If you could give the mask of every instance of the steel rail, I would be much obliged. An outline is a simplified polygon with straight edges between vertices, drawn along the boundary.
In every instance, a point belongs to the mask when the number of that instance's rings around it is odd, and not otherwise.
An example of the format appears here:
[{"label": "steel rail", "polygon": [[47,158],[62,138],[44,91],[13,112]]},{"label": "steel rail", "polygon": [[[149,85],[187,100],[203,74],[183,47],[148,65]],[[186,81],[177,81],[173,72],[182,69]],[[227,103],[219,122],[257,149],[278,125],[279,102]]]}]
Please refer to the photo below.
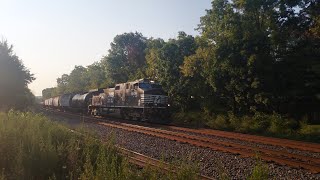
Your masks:
[{"label": "steel rail", "polygon": [[301,150],[304,151],[309,151],[313,152],[320,153],[320,144],[305,142],[291,140],[278,138],[268,137],[259,136],[255,135],[243,134],[239,133],[222,131],[218,130],[204,129],[193,129],[174,126],[163,126],[170,129],[188,132],[201,134],[228,138],[242,140],[258,143],[283,147]]}]

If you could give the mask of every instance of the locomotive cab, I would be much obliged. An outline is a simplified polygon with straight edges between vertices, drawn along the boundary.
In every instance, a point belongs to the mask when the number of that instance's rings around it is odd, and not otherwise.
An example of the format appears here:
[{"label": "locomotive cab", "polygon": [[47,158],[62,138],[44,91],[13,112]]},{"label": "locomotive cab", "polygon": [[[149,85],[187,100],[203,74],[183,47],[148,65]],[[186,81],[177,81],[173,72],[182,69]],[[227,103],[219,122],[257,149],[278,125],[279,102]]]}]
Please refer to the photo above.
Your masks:
[{"label": "locomotive cab", "polygon": [[147,83],[145,82],[139,83],[139,87],[142,91],[140,98],[138,102],[138,106],[155,107],[164,107],[168,106],[168,98],[163,90],[161,85],[153,82],[152,81]]}]

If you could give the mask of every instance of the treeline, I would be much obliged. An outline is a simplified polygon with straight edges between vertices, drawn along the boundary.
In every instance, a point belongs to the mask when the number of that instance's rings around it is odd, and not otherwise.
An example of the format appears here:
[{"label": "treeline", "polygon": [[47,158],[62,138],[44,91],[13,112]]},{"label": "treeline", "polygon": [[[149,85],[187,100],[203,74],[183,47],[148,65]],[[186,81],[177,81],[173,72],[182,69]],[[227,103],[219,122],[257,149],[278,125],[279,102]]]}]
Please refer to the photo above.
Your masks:
[{"label": "treeline", "polygon": [[257,112],[286,114],[298,118],[306,115],[313,116],[319,112],[320,106],[320,24],[319,1],[313,0],[268,0],[213,0],[212,6],[200,20],[198,28],[200,35],[195,37],[179,31],[177,38],[166,40],[145,37],[140,33],[126,33],[116,36],[107,55],[97,62],[87,67],[76,66],[70,74],[65,74],[57,79],[57,87],[43,90],[43,97],[45,98],[69,92],[77,92],[84,91],[94,88],[111,86],[117,83],[140,78],[151,78],[159,81],[167,92],[175,109],[179,111],[200,110],[208,112],[232,112],[239,115],[250,114]]},{"label": "treeline", "polygon": [[34,103],[35,99],[34,95],[32,93],[28,88],[28,84],[35,80],[34,75],[30,73],[30,72],[24,65],[17,55],[13,51],[13,46],[8,44],[7,41],[3,40],[4,41],[0,41],[0,111],[5,110],[5,111],[12,108],[22,110]]}]

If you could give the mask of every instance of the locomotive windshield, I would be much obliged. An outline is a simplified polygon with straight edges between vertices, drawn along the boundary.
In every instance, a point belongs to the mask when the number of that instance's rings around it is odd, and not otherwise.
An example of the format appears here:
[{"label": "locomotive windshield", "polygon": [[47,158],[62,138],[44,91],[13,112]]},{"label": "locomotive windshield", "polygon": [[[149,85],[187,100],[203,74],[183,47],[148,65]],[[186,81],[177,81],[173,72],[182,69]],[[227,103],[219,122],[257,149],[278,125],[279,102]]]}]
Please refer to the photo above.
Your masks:
[{"label": "locomotive windshield", "polygon": [[139,88],[144,89],[152,89],[152,88],[151,84],[147,83],[139,83]]}]

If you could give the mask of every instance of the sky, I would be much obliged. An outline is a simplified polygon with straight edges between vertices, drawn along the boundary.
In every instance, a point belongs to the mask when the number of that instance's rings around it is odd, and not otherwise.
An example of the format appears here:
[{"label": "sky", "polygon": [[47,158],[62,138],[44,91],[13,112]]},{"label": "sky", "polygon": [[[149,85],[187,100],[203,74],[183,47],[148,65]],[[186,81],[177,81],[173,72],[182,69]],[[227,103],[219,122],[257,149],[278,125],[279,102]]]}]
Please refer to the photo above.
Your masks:
[{"label": "sky", "polygon": [[211,0],[104,0],[0,0],[0,39],[6,39],[8,43],[13,45],[15,54],[22,60],[24,64],[35,76],[36,80],[29,85],[29,87],[35,95],[40,95],[43,89],[56,86],[56,79],[63,74],[69,74],[76,65],[86,66],[98,61],[107,54],[110,44],[115,36],[127,32],[140,32],[147,37],[162,38],[166,40],[170,38],[175,38],[179,31],[185,31],[187,34],[196,35],[200,34],[195,30],[200,22],[200,17],[206,14],[205,10],[211,8]]}]

